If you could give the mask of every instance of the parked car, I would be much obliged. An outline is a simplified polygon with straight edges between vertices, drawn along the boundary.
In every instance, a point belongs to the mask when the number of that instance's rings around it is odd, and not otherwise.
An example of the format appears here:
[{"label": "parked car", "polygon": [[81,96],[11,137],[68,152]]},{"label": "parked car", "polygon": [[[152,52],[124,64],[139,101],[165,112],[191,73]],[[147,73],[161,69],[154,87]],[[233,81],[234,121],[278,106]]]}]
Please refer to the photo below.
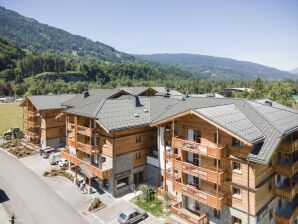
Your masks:
[{"label": "parked car", "polygon": [[119,223],[124,224],[131,224],[136,222],[140,220],[144,220],[148,216],[146,212],[142,210],[136,209],[130,209],[126,211],[121,213],[118,218]]},{"label": "parked car", "polygon": [[62,159],[60,155],[56,153],[55,154],[51,154],[49,157],[49,163],[52,165],[57,165],[60,160]]},{"label": "parked car", "polygon": [[67,160],[63,158],[58,161],[58,165],[63,168],[63,167],[67,167],[68,165],[68,160]]},{"label": "parked car", "polygon": [[56,149],[52,147],[46,146],[48,147],[39,148],[38,151],[43,158],[48,158],[48,157],[51,153],[56,151]]}]

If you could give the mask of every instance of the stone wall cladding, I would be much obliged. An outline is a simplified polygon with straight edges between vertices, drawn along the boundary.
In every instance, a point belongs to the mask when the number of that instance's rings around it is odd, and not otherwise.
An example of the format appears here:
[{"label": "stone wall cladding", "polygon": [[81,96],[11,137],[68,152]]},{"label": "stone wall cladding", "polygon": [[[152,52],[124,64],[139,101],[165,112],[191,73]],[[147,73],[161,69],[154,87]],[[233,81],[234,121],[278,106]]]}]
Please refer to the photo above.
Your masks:
[{"label": "stone wall cladding", "polygon": [[160,168],[158,168],[149,164],[148,164],[145,169],[145,173],[144,177],[145,179],[145,183],[146,183],[155,187],[157,187],[159,186],[160,178],[159,180],[160,174]]},{"label": "stone wall cladding", "polygon": [[65,146],[65,144],[66,138],[64,137],[62,137],[60,138],[42,140],[44,141],[46,146],[54,147],[55,148],[60,148]]},{"label": "stone wall cladding", "polygon": [[231,223],[231,216],[229,206],[225,206],[220,212],[220,215],[219,219],[215,217],[214,216],[214,210],[213,208],[202,203],[200,203],[200,212],[203,213],[207,213],[210,221],[210,223],[222,224],[226,224]]}]

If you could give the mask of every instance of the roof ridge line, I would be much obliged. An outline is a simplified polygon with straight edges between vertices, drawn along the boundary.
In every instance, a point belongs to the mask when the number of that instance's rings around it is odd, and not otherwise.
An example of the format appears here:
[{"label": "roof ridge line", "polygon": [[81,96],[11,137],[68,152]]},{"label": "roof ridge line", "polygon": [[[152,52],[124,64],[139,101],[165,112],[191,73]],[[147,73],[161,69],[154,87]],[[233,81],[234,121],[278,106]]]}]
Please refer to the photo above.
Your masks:
[{"label": "roof ridge line", "polygon": [[103,99],[105,100],[102,100],[101,104],[98,106],[93,115],[95,116],[93,117],[97,117],[98,114],[107,100],[108,99]]}]

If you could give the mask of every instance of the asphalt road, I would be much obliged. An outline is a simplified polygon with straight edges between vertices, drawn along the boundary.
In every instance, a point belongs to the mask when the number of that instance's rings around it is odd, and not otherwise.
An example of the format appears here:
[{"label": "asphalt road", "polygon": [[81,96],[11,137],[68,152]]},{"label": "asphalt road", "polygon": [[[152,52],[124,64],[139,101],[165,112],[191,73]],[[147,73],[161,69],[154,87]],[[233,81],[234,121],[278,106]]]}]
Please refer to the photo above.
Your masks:
[{"label": "asphalt road", "polygon": [[0,194],[0,202],[5,201],[1,203],[10,214],[14,214],[16,218],[16,224],[83,224],[87,223],[83,217],[78,213],[34,173],[16,159],[1,150],[0,151],[0,189],[3,190]]}]

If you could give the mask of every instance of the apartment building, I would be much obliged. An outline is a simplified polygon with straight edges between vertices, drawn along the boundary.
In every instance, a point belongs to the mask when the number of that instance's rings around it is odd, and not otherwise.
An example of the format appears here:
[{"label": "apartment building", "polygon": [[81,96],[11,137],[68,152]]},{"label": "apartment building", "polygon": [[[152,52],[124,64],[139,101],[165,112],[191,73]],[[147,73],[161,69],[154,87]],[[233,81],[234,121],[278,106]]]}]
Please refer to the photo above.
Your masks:
[{"label": "apartment building", "polygon": [[[92,103],[82,104],[65,110],[67,135],[65,151],[61,152],[61,156],[71,162],[73,168],[85,175],[94,186],[115,196],[123,195],[128,192],[132,191],[133,187],[145,182],[149,182],[156,186],[160,185],[160,169],[152,167],[150,172],[146,172],[147,162],[147,156],[157,151],[156,127],[150,127],[150,121],[152,116],[157,116],[179,100],[170,98],[156,97],[122,96],[124,97],[113,99],[103,99]],[[155,172],[153,175],[152,170]]]},{"label": "apartment building", "polygon": [[55,117],[64,110],[65,107],[61,105],[61,103],[75,96],[71,94],[67,94],[63,95],[39,95],[27,97],[21,104],[23,108],[23,131],[25,135],[24,143],[33,147],[37,147],[41,146],[44,147],[48,146],[57,147],[63,147],[65,144],[65,121],[63,117],[56,119]]},{"label": "apartment building", "polygon": [[[94,186],[115,196],[124,195],[142,182],[158,187],[159,192],[168,192],[175,200],[172,209],[173,213],[190,223],[257,223],[271,223],[288,224],[297,223],[298,211],[298,186],[297,182],[298,170],[298,111],[267,100],[258,100],[252,101],[229,98],[203,97],[182,97],[178,94],[170,94],[175,92],[164,89],[164,94],[159,94],[151,88],[146,88],[107,90],[91,90],[64,101],[59,105],[64,108],[55,116],[56,119],[65,118],[66,146],[60,155],[70,161],[72,168],[86,176]],[[25,104],[29,109],[29,100]]]},{"label": "apartment building", "polygon": [[297,169],[298,133],[298,111],[286,107],[267,100],[250,101],[235,99],[188,98],[174,105],[161,115],[151,121],[151,126],[157,127],[158,135],[158,147],[161,172],[163,178],[162,187],[158,190],[169,192],[177,201],[172,208],[172,212],[191,223],[278,223],[282,224],[289,223],[297,223],[298,212],[297,199]]}]

